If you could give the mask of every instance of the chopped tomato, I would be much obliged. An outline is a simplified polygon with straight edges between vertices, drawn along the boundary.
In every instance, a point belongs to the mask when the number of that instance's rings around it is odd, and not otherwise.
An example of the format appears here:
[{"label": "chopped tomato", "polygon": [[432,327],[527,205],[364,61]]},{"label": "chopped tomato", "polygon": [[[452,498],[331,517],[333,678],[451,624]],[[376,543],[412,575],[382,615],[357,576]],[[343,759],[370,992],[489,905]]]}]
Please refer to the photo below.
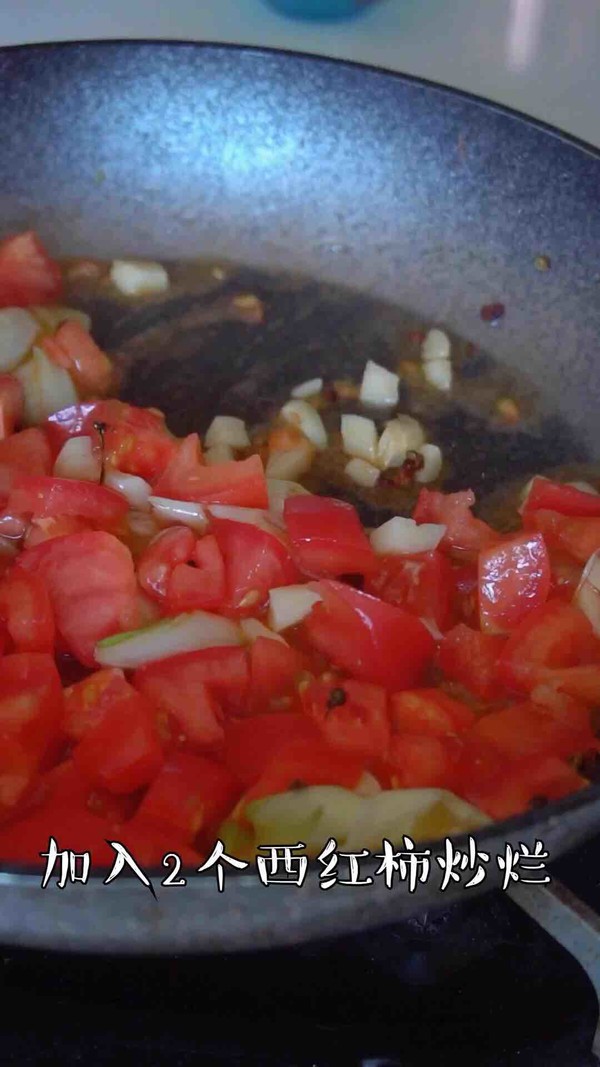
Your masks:
[{"label": "chopped tomato", "polygon": [[256,454],[247,459],[206,466],[202,463],[199,441],[196,433],[181,441],[178,451],[153,487],[155,495],[169,498],[208,503],[261,508],[268,508],[267,486],[262,462]]},{"label": "chopped tomato", "polygon": [[513,632],[509,638],[499,662],[499,676],[506,686],[517,691],[529,691],[539,681],[543,681],[545,669],[569,667],[587,663],[599,662],[600,645],[586,616],[577,607],[558,601],[551,601],[533,611]]},{"label": "chopped tomato", "polygon": [[54,652],[55,624],[48,591],[42,579],[36,574],[13,567],[0,581],[0,617],[17,652]]},{"label": "chopped tomato", "polygon": [[290,539],[293,556],[300,570],[311,577],[339,577],[343,575],[358,574],[365,575],[374,573],[377,568],[377,558],[363,529],[355,508],[340,500],[314,495],[296,495],[287,498],[284,505],[284,519]]},{"label": "chopped tomato", "polygon": [[[113,836],[126,847],[144,869],[163,864],[161,877],[167,877],[167,870],[174,874],[173,860],[168,861],[168,867],[162,863],[165,856],[175,853],[187,867],[196,867],[200,862],[200,855],[189,846],[184,840],[179,838],[172,827],[163,822],[158,823],[136,812],[134,817],[115,829]],[[112,853],[111,864],[116,856]]]},{"label": "chopped tomato", "polygon": [[30,548],[49,540],[73,533],[79,533],[89,528],[89,524],[84,519],[74,516],[61,516],[48,518],[36,518],[32,520],[24,539],[24,547]]},{"label": "chopped tomato", "polygon": [[250,651],[250,689],[249,710],[256,712],[274,710],[283,697],[291,698],[296,695],[295,686],[299,675],[303,668],[303,659],[300,653],[287,645],[269,638],[259,637],[252,645]]},{"label": "chopped tomato", "polygon": [[592,746],[595,741],[591,726],[589,709],[571,700],[566,710],[560,713],[556,709],[529,702],[518,704],[483,715],[473,728],[473,735],[494,746],[510,760],[532,756],[556,756],[568,758]]},{"label": "chopped tomato", "polygon": [[58,672],[51,656],[37,653],[18,653],[0,658],[0,813],[12,807],[20,800],[45,756],[58,739],[62,705],[62,694]]},{"label": "chopped tomato", "polygon": [[377,572],[367,580],[365,591],[389,603],[404,607],[416,615],[434,623],[441,631],[447,630],[456,618],[453,603],[453,571],[449,560],[439,550],[414,556],[385,556],[380,558]]},{"label": "chopped tomato", "polygon": [[0,498],[7,497],[15,478],[19,475],[46,475],[52,468],[52,455],[48,441],[43,431],[37,428],[29,428],[12,435],[4,440],[0,440]]},{"label": "chopped tomato", "polygon": [[479,600],[482,630],[489,632],[510,632],[537,607],[546,601],[550,587],[550,562],[542,535],[526,533],[520,534],[493,547],[482,550],[479,556]]},{"label": "chopped tomato", "polygon": [[491,701],[503,690],[499,675],[499,659],[505,647],[506,639],[499,635],[483,634],[460,623],[445,634],[438,651],[438,665],[446,677],[460,684],[481,700]]},{"label": "chopped tomato", "polygon": [[475,501],[474,493],[470,490],[447,494],[434,490],[430,490],[423,488],[420,492],[413,516],[417,523],[438,523],[446,526],[446,532],[441,543],[443,547],[455,550],[460,553],[470,553],[477,552],[497,542],[500,538],[490,526],[472,515],[471,509]]},{"label": "chopped tomato", "polygon": [[222,606],[226,596],[226,576],[224,560],[215,535],[208,534],[196,541],[191,559],[176,564],[168,578],[166,601],[167,611],[172,614],[196,610],[213,610]]},{"label": "chopped tomato", "polygon": [[[134,677],[134,684],[159,708],[170,715],[176,724],[178,739],[193,748],[201,750],[217,747],[222,743],[224,735],[222,710],[214,694],[204,681],[195,676],[189,661],[181,664],[181,675],[169,668],[169,661],[162,662],[137,671]],[[166,669],[160,670],[166,664]]]},{"label": "chopped tomato", "polygon": [[334,749],[325,739],[296,739],[289,742],[274,753],[272,759],[252,787],[243,795],[242,802],[243,807],[254,799],[312,785],[335,785],[348,789],[355,789],[364,771],[364,758],[355,752]]},{"label": "chopped tomato", "polygon": [[457,761],[461,749],[459,741],[450,735],[442,736],[407,734],[394,734],[391,739],[388,756],[391,772],[391,788],[439,788],[453,790],[457,779]]},{"label": "chopped tomato", "polygon": [[22,385],[18,378],[10,374],[0,374],[0,441],[6,439],[11,435],[22,418],[24,398],[24,394]]},{"label": "chopped tomato", "polygon": [[478,570],[477,562],[474,560],[452,567],[453,591],[452,601],[457,620],[465,623],[469,626],[479,627]]},{"label": "chopped tomato", "polygon": [[96,644],[104,637],[136,628],[138,619],[137,585],[131,556],[127,548],[113,535],[100,531],[85,531],[53,539],[25,550],[19,557],[18,566],[38,573],[47,585],[58,629],[71,653],[83,664],[89,666],[95,666],[94,652]]},{"label": "chopped tomato", "polygon": [[248,718],[232,719],[225,724],[224,760],[226,764],[244,786],[248,787],[254,784],[277,757],[278,752],[291,742],[302,741],[320,741],[320,732],[314,723],[303,714],[296,713],[282,714],[255,714]]},{"label": "chopped tomato", "polygon": [[88,725],[73,752],[73,757],[78,767],[90,783],[106,788],[109,792],[117,794],[130,793],[148,784],[155,777],[163,763],[163,752],[158,736],[155,709],[144,696],[128,686],[130,692],[121,699],[114,699],[95,723]]},{"label": "chopped tomato", "polygon": [[[244,649],[235,647],[221,647],[183,654],[139,668],[134,675],[134,685],[158,705],[168,711],[180,722],[188,713],[188,708],[198,700],[197,693],[201,693],[199,703],[201,703],[205,685],[228,710],[238,710],[244,706],[249,680],[247,656]],[[215,732],[211,724],[211,733]]]},{"label": "chopped tomato", "polygon": [[84,326],[76,320],[67,320],[61,324],[53,337],[45,337],[40,344],[47,356],[55,363],[70,373],[80,396],[97,396],[106,393],[110,387],[113,376],[113,367],[105,353],[100,349]]},{"label": "chopped tomato", "polygon": [[551,587],[549,597],[554,598],[558,597],[568,602],[572,600],[580,581],[582,573],[582,566],[564,554],[554,552],[551,557]]},{"label": "chopped tomato", "polygon": [[15,513],[27,514],[42,518],[72,515],[93,521],[99,525],[114,527],[126,514],[129,506],[125,496],[105,486],[77,479],[19,475],[13,483],[7,506]]},{"label": "chopped tomato", "polygon": [[92,786],[71,757],[40,775],[31,794],[28,794],[25,810],[33,809],[42,805],[50,805],[54,808],[61,807],[68,809],[83,809],[117,824],[130,817],[134,812],[139,799],[135,794],[117,797],[106,790]]},{"label": "chopped tomato", "polygon": [[600,662],[587,665],[566,667],[562,669],[545,671],[543,676],[544,682],[559,691],[590,705],[600,705]]},{"label": "chopped tomato", "polygon": [[[107,840],[115,836],[108,820],[101,818],[82,808],[74,808],[61,804],[48,803],[39,808],[0,827],[0,854],[3,860],[45,870],[47,860],[39,855],[48,852],[50,837],[54,838],[60,851],[69,850],[79,853],[90,852],[92,869],[111,867],[116,857]],[[58,871],[54,877],[58,879]]]},{"label": "chopped tomato", "polygon": [[62,722],[62,728],[66,736],[73,740],[80,740],[84,733],[99,722],[109,707],[124,696],[128,696],[131,688],[125,680],[123,672],[117,669],[107,668],[95,672],[64,690],[64,712]]},{"label": "chopped tomato", "polygon": [[334,748],[351,752],[364,757],[365,762],[384,758],[388,746],[390,733],[386,691],[378,685],[348,680],[338,684],[328,685],[320,681],[314,681],[301,693],[302,705],[306,713],[318,726],[327,742]]},{"label": "chopped tomato", "polygon": [[420,620],[402,608],[388,604],[340,582],[325,580],[313,585],[322,597],[302,625],[309,642],[335,665],[342,668],[358,679],[380,685],[393,691],[413,687],[420,682],[434,654],[435,644],[432,636]]},{"label": "chopped tomato", "polygon": [[566,516],[553,511],[540,510],[527,512],[523,518],[524,529],[540,531],[549,549],[564,553],[583,565],[600,547],[600,517],[578,517]]},{"label": "chopped tomato", "polygon": [[166,598],[168,587],[175,567],[180,564],[185,565],[194,555],[196,539],[189,527],[173,526],[155,536],[137,561],[138,580],[144,591],[151,597],[160,601]]},{"label": "chopped tomato", "polygon": [[554,756],[541,757],[535,756],[504,767],[504,771],[499,781],[494,784],[488,781],[477,791],[472,792],[468,799],[492,818],[497,819],[505,819],[523,812],[531,805],[558,800],[587,786],[588,782],[562,760]]},{"label": "chopped tomato", "polygon": [[271,531],[248,523],[222,519],[213,519],[213,529],[225,563],[226,587],[226,601],[228,609],[237,614],[256,614],[266,603],[271,588],[292,584],[298,580],[298,572],[287,547],[275,530]]},{"label": "chopped tomato", "polygon": [[570,485],[557,483],[542,477],[534,478],[523,509],[523,514],[538,510],[546,510],[556,512],[566,516],[595,517],[600,517],[600,495],[584,491]]},{"label": "chopped tomato", "polygon": [[241,792],[241,787],[230,771],[223,765],[198,755],[180,752],[168,759],[150,786],[138,810],[138,816],[149,819],[170,829],[182,840],[191,843],[200,831],[206,832],[217,827],[233,808]]},{"label": "chopped tomato", "polygon": [[392,728],[396,733],[429,736],[444,736],[450,734],[460,734],[469,729],[475,721],[475,715],[467,705],[449,696],[440,689],[416,689],[393,694],[391,700],[391,716]]},{"label": "chopped tomato", "polygon": [[4,239],[0,246],[0,307],[40,305],[58,300],[62,292],[62,278],[59,265],[51,259],[38,237],[32,230]]}]

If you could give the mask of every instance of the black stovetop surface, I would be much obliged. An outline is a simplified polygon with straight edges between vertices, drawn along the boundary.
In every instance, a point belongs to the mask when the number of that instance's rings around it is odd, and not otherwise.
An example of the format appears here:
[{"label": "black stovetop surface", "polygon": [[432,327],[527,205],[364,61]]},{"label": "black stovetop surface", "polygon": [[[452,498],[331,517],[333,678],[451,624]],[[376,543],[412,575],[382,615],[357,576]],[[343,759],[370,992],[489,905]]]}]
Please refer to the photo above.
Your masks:
[{"label": "black stovetop surface", "polygon": [[[404,1067],[459,1063],[481,1067],[582,1067],[596,1063],[589,1053],[599,1011],[591,983],[577,962],[500,891],[430,915],[365,934],[274,952],[215,957],[154,959],[98,958],[2,949],[0,1063],[5,1064],[107,1064],[128,1059],[138,1067],[185,1067],[192,1064],[222,1067]],[[552,872],[600,911],[600,837],[552,867]]]}]

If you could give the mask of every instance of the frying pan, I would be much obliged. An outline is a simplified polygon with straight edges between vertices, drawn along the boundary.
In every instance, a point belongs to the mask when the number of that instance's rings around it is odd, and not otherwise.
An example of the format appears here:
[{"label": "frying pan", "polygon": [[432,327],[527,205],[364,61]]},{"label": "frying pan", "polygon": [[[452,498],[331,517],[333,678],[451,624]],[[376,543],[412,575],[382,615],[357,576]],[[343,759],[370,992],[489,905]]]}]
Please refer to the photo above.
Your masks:
[{"label": "frying pan", "polygon": [[[398,338],[409,324],[436,322],[474,346],[481,359],[509,377],[525,375],[535,411],[525,432],[493,430],[472,410],[451,407],[436,416],[436,439],[452,452],[453,482],[485,492],[503,480],[599,455],[600,333],[600,158],[592,149],[508,111],[437,86],[363,67],[297,55],[237,48],[169,43],[94,43],[6,49],[0,53],[0,216],[3,232],[34,225],[56,254],[139,255],[167,261],[208,257],[213,262],[232,262],[221,286],[128,312],[98,303],[93,309],[100,341],[121,358],[126,396],[164,408],[176,432],[201,427],[219,409],[257,418],[294,383],[315,373],[356,374],[369,356],[391,360]],[[4,943],[108,952],[201,952],[267,947],[375,926],[457,899],[466,890],[453,884],[441,895],[436,877],[409,894],[404,884],[321,890],[315,876],[299,887],[264,887],[254,875],[229,876],[222,894],[211,879],[191,875],[185,887],[158,889],[157,901],[135,878],[41,890],[39,875],[6,869],[0,876],[0,940]],[[478,835],[478,846],[495,857],[507,843],[543,841],[552,859],[583,840],[599,826],[600,789],[593,787],[579,795],[492,827]],[[225,293],[257,292],[267,309],[263,324],[252,327],[213,313]],[[507,310],[496,330],[481,320],[479,308],[500,300]],[[549,255],[551,270],[536,272],[534,258]],[[496,883],[491,864],[483,890]]]}]

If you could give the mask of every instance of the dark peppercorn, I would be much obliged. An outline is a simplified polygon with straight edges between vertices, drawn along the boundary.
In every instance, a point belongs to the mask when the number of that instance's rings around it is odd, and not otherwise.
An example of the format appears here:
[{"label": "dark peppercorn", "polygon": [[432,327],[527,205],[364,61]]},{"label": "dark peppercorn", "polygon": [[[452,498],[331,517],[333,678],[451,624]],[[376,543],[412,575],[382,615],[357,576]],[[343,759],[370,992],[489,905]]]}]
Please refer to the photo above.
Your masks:
[{"label": "dark peppercorn", "polygon": [[330,709],[344,705],[347,700],[347,695],[345,690],[341,687],[334,687],[330,693],[327,702],[327,707]]},{"label": "dark peppercorn", "polygon": [[307,788],[306,782],[300,779],[295,779],[288,785],[288,791],[295,791]]}]

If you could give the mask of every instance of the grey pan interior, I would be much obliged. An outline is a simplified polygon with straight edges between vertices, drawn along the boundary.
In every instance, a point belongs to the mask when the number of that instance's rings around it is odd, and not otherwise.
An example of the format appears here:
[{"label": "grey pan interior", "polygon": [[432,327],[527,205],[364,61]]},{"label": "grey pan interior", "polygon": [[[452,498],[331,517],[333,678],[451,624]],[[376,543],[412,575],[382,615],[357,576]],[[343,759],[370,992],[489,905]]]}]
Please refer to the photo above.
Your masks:
[{"label": "grey pan interior", "polygon": [[[600,390],[600,161],[596,152],[513,114],[449,90],[365,68],[294,55],[224,47],[162,43],[95,43],[0,50],[0,218],[3,231],[34,225],[58,254],[135,254],[167,259],[206,256],[245,263],[262,272],[294,271],[312,280],[311,295],[338,285],[372,307],[398,305],[419,320],[439,322],[536,382],[550,460],[598,456],[600,435],[597,407]],[[254,876],[231,877],[222,895],[211,880],[192,876],[185,888],[159,890],[157,903],[136,881],[40,890],[38,877],[8,870],[0,875],[0,942],[114,952],[198,952],[264,947],[376,925],[449,900],[431,884],[412,897],[401,887],[322,891],[314,878],[300,890],[264,888]],[[240,364],[213,330],[209,356],[203,357],[203,341],[178,353],[176,338],[150,378],[141,369],[127,378],[127,393],[135,398],[137,381],[184,426],[187,414],[168,394],[179,373],[172,361],[180,358],[194,421],[232,387],[242,371],[250,382],[253,361]],[[598,828],[600,793],[594,787],[582,795],[496,827],[480,837],[480,846],[496,854],[506,841],[542,839],[554,857]],[[275,363],[282,344],[274,329],[254,356],[263,367],[262,391],[281,382]],[[497,298],[508,307],[502,328],[492,332],[478,317],[480,305]],[[527,468],[527,440],[505,457],[506,477]],[[335,348],[334,326],[322,314],[320,350]],[[309,377],[314,356],[304,338],[296,356]],[[551,257],[552,270],[543,274],[532,269],[533,258],[542,251]],[[551,449],[557,434],[563,434],[560,456]],[[564,430],[551,418],[559,410]],[[293,348],[294,329],[284,339]]]}]

